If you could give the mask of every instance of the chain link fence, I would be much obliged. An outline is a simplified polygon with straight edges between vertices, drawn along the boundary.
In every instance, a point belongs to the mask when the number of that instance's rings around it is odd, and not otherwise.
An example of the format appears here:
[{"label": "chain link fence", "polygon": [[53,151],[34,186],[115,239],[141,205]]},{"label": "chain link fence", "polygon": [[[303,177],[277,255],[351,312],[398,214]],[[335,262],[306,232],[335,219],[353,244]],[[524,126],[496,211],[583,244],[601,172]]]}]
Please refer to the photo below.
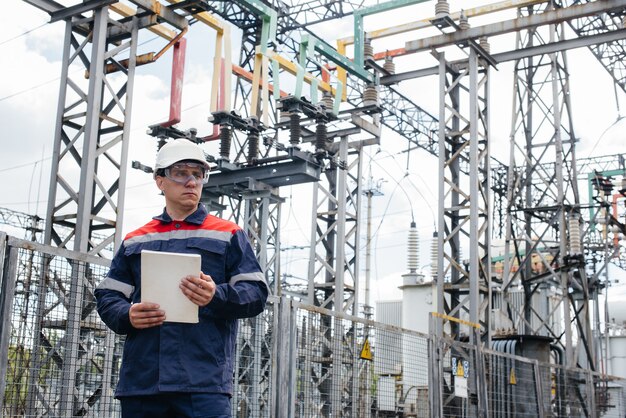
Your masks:
[{"label": "chain link fence", "polygon": [[[263,315],[240,322],[234,380],[233,417],[246,417],[507,417],[624,417],[626,412],[624,381],[584,369],[570,369],[562,366],[563,353],[547,339],[519,337],[492,341],[490,349],[405,329],[304,304],[293,299],[272,297]],[[109,331],[96,314],[93,290],[108,271],[108,260],[17,239],[0,232],[0,258],[3,262],[0,278],[0,373],[1,413],[3,417],[120,417],[119,405],[113,396],[121,361],[124,338]]]}]

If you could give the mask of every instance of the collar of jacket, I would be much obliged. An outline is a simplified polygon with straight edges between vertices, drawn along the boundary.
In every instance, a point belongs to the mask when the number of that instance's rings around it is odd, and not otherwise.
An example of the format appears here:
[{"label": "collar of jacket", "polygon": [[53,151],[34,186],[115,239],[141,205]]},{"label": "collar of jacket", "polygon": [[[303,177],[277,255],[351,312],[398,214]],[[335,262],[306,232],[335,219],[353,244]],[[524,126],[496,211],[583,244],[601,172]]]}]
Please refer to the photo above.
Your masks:
[{"label": "collar of jacket", "polygon": [[[198,207],[195,212],[190,215],[184,219],[184,222],[199,225],[203,223],[205,219],[208,214],[208,212],[203,204],[199,203]],[[153,219],[158,220],[164,223],[170,223],[174,220],[168,215],[164,207],[163,212],[159,215],[153,217]]]}]

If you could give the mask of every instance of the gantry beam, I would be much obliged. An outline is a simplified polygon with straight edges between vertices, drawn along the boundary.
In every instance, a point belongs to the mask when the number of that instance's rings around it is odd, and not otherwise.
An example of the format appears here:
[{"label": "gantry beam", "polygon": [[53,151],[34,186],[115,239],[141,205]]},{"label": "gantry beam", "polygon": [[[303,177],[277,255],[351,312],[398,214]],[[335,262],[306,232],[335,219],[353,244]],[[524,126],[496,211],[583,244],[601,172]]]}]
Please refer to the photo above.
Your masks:
[{"label": "gantry beam", "polygon": [[483,26],[470,28],[465,30],[407,42],[405,46],[407,51],[414,52],[457,44],[467,40],[493,36],[519,31],[552,24],[556,24],[601,13],[607,13],[613,11],[620,11],[625,7],[622,0],[604,0],[580,5],[576,5],[561,9],[548,10],[541,13],[529,15],[506,21],[493,23]]},{"label": "gantry beam", "polygon": [[[624,91],[626,91],[626,64],[622,58],[626,55],[626,48],[623,42],[619,42],[616,40],[610,40],[605,43],[598,43],[589,47],[592,53],[609,73],[617,85]],[[619,13],[600,13],[595,15],[591,15],[580,19],[570,20],[567,23],[574,31],[579,38],[593,36],[603,33],[610,32],[623,27],[623,12],[619,10]],[[554,2],[561,7],[569,7],[574,4],[581,3],[589,3],[591,0],[563,0]]]},{"label": "gantry beam", "polygon": [[32,241],[37,241],[37,234],[43,231],[42,225],[40,225],[42,219],[36,215],[30,215],[16,211],[11,210],[7,208],[0,208],[0,223],[23,229],[28,236],[29,234]]}]

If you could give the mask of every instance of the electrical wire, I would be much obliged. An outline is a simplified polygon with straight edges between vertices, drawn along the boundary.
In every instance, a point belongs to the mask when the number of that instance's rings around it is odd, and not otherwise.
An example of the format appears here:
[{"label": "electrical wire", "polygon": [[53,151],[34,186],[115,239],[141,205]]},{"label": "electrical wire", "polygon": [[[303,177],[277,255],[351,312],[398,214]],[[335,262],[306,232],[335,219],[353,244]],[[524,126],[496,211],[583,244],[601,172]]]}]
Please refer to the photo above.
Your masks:
[{"label": "electrical wire", "polygon": [[[416,175],[424,184],[432,195],[432,192],[423,178],[416,173],[411,173],[402,167],[397,160],[395,155],[379,149],[375,155],[382,153],[391,158],[398,167],[405,172],[404,176],[399,181],[395,179],[383,165],[372,157],[369,164],[375,164],[392,179],[395,181],[396,185],[392,191],[380,221],[377,227],[369,239],[369,245],[373,240],[374,255],[378,250],[404,246],[402,244],[380,247],[378,245],[378,240],[381,235],[379,232],[385,217],[389,214],[388,210],[396,190],[400,188],[407,198],[410,207],[411,217],[414,223],[414,214],[412,202],[407,192],[400,183],[406,179],[409,183],[422,198],[428,207],[431,213],[433,222],[436,226],[436,220],[434,211],[428,200],[417,186],[410,180],[409,175]],[[377,257],[373,257],[374,271],[376,272],[375,277],[379,277],[378,270],[379,269]],[[378,299],[380,299],[380,286],[376,286],[375,291]]]},{"label": "electrical wire", "polygon": [[604,130],[595,143],[593,147],[589,153],[588,152],[587,158],[591,157],[594,151],[607,132],[618,123],[626,117],[619,115],[617,119],[610,125]]},{"label": "electrical wire", "polygon": [[[299,257],[295,258],[293,250],[296,249],[302,249],[300,248],[285,248],[285,256],[281,258],[281,269],[283,269],[284,274],[281,276],[286,277],[291,276],[292,267],[292,263],[303,260]],[[289,208],[285,220],[281,221],[281,225],[286,225],[292,218],[292,214],[295,213],[293,205],[293,186],[289,186]],[[303,235],[308,242],[308,238],[304,232],[303,228],[301,226],[298,221],[298,217],[293,215],[293,220],[295,223],[297,228],[293,229],[293,230],[298,232]],[[281,234],[290,231],[288,230],[283,230],[281,227]],[[281,237],[281,241],[283,241],[285,237]]]},{"label": "electrical wire", "polygon": [[[36,171],[38,166],[40,172],[38,188],[37,192],[37,196],[40,196],[41,180],[43,169],[43,163],[44,159],[45,147],[42,147],[42,152],[41,159],[34,164],[32,170],[30,182],[27,196],[29,200],[32,192],[32,188]],[[37,214],[39,206],[37,202],[34,214]],[[30,200],[27,206],[28,210],[28,213],[31,213],[30,206]]]},{"label": "electrical wire", "polygon": [[15,40],[26,35],[35,31],[49,24],[48,23],[47,21],[36,27],[26,31],[18,35],[0,42],[0,46]]},{"label": "electrical wire", "polygon": [[[436,224],[436,220],[435,213],[432,206],[429,201],[419,188],[415,185],[408,176],[413,175],[420,179],[428,191],[433,194],[428,185],[420,175],[416,173],[411,173],[405,170],[405,174],[402,180],[406,179],[409,183],[422,198],[422,199],[430,211],[431,215],[433,219],[433,224]],[[403,168],[398,161],[394,155],[387,151],[381,150],[379,149],[376,154],[382,153],[386,153],[401,170],[403,170]],[[374,163],[382,170],[392,179],[393,177],[382,164],[372,159],[370,163]],[[409,203],[411,200],[408,196],[407,192],[403,188],[402,192],[403,191],[409,200]],[[410,218],[414,218],[412,213]],[[413,210],[411,206],[411,211]]]},{"label": "electrical wire", "polygon": [[34,202],[30,201],[25,201],[11,202],[7,202],[1,203],[2,207],[6,207],[9,205],[27,205],[31,203],[47,203],[48,200],[38,200]]},{"label": "electrical wire", "polygon": [[[399,187],[402,189],[400,185],[400,182],[396,181],[396,185],[392,191],[387,202],[387,204],[383,213],[381,216],[381,219],[377,227],[370,237],[369,236],[370,243],[372,238],[376,236],[385,219],[388,210],[392,201],[393,196],[395,192]],[[412,209],[411,211],[412,216],[413,218]],[[409,204],[411,204],[410,202],[409,200]],[[414,222],[414,217],[413,220]]]},{"label": "electrical wire", "polygon": [[39,84],[28,88],[8,95],[0,98],[0,102],[14,97],[31,91],[39,88],[45,85],[59,80],[61,78],[59,77],[52,79]]},{"label": "electrical wire", "polygon": [[[387,214],[394,194],[398,187],[402,189],[408,200],[411,212],[412,219],[414,222],[414,216],[412,204],[410,199],[400,184],[388,171],[372,158],[370,158],[370,172],[371,170],[371,164],[376,163],[388,176],[394,180],[396,184],[390,195],[380,221],[377,227],[371,236],[367,237],[367,241],[360,250],[373,243],[374,255],[378,250],[378,233]],[[373,258],[375,277],[379,278],[378,269],[379,269],[377,256]],[[380,299],[380,287],[376,285],[376,293],[377,299]],[[377,153],[377,155],[380,151],[380,148]]]},{"label": "electrical wire", "polygon": [[613,83],[614,92],[617,111],[617,119],[603,131],[596,141],[590,152],[588,153],[587,158],[590,158],[598,145],[606,133],[614,126],[618,123],[625,118],[621,114],[619,103],[619,99],[617,91],[617,83]]},{"label": "electrical wire", "polygon": [[[389,178],[393,179],[403,192],[405,195],[409,204],[411,211],[411,216],[413,223],[414,221],[414,213],[412,203],[410,198],[406,191],[399,183],[381,164],[374,160],[374,158],[370,158],[369,167],[370,165],[370,173],[371,171],[371,165],[374,163],[381,169],[389,176]],[[375,156],[382,152],[380,148],[376,152]],[[404,175],[403,179],[406,178],[407,174],[405,172],[405,177]],[[393,160],[393,155],[392,155],[388,153],[392,158]]]},{"label": "electrical wire", "polygon": [[[41,87],[47,84],[60,80],[60,76],[55,78],[39,84],[17,92],[8,95],[0,98],[0,102],[31,91]],[[138,44],[140,46],[146,44],[160,38],[157,36]],[[84,72],[84,68],[79,68],[71,74],[74,74],[80,72]],[[183,109],[186,110],[193,108],[194,107]],[[198,106],[203,103],[198,104],[194,106]]]},{"label": "electrical wire", "polygon": [[0,169],[0,172],[4,172],[12,170],[29,166],[34,165],[36,166],[39,162],[44,162],[42,161],[47,160],[53,158],[50,156],[48,157],[42,158],[36,161],[18,165]]}]

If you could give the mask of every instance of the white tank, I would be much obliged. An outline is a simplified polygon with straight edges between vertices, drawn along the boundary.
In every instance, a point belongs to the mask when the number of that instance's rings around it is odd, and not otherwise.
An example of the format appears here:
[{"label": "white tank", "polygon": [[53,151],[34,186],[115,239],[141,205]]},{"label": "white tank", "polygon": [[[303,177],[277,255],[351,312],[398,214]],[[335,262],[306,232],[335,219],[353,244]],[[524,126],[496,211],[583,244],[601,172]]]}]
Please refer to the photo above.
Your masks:
[{"label": "white tank", "polygon": [[608,304],[609,318],[610,322],[618,326],[626,325],[626,298],[622,296],[612,298],[609,296]]},{"label": "white tank", "polygon": [[412,330],[428,334],[429,330],[429,316],[430,312],[436,312],[437,308],[435,305],[436,299],[435,295],[436,289],[434,282],[424,280],[424,276],[419,274],[406,274],[402,276],[403,278],[403,285],[399,287],[402,291],[402,327]]},{"label": "white tank", "polygon": [[[410,274],[403,275],[403,285],[399,288],[403,290],[402,309],[402,327],[428,335],[429,329],[429,313],[438,311],[435,302],[436,287],[433,281],[424,281],[424,275]],[[416,360],[428,352],[426,337],[421,338],[405,335],[402,342],[403,370],[403,382],[406,388],[414,388],[407,400],[407,404],[415,404],[416,408],[420,398],[420,390],[427,388],[428,384],[428,370],[426,362],[420,363]]]},{"label": "white tank", "polygon": [[626,336],[618,335],[609,337],[609,374],[611,375],[620,377],[626,379]]}]

